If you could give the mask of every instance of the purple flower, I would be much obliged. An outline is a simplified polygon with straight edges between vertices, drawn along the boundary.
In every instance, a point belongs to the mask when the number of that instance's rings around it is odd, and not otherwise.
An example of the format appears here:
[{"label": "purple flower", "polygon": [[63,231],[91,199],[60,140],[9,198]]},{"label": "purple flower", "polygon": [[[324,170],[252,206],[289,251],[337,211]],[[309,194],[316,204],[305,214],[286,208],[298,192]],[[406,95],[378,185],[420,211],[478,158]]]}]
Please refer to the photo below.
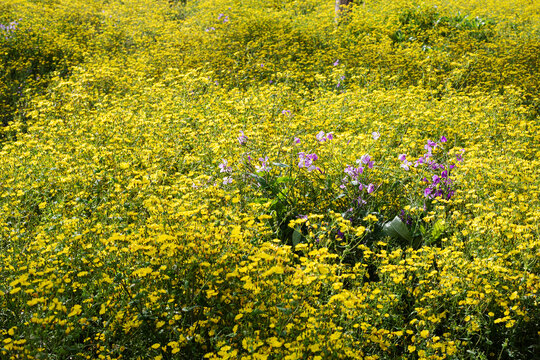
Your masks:
[{"label": "purple flower", "polygon": [[447,142],[447,138],[445,136],[441,136],[440,141],[442,143],[443,143]]},{"label": "purple flower", "polygon": [[316,135],[316,139],[320,142],[324,142],[327,140],[333,140],[334,138],[334,136],[332,132],[331,132],[327,134],[326,135],[324,131],[321,131]]},{"label": "purple flower", "polygon": [[406,161],[406,154],[400,154],[398,157],[399,160],[402,161]]},{"label": "purple flower", "polygon": [[356,169],[353,167],[349,165],[347,165],[347,166],[344,170],[345,173],[354,178],[356,175]]},{"label": "purple flower", "polygon": [[440,181],[440,180],[439,176],[435,175],[432,176],[432,181],[433,185],[437,185]]},{"label": "purple flower", "polygon": [[304,168],[304,167],[310,172],[314,170],[320,170],[319,168],[314,165],[313,164],[314,161],[318,160],[318,156],[315,153],[311,154],[307,154],[303,152],[301,152],[297,155],[299,155],[299,165],[298,163],[299,168]]},{"label": "purple flower", "polygon": [[456,159],[458,162],[462,162],[463,161],[463,157],[462,154],[456,154]]},{"label": "purple flower", "polygon": [[362,156],[360,160],[361,162],[362,163],[368,166],[368,168],[372,169],[373,167],[373,161],[371,161],[371,159],[370,155],[366,154]]},{"label": "purple flower", "polygon": [[349,175],[352,179],[353,181],[357,181],[359,175],[363,173],[364,169],[361,165],[357,168],[355,168],[349,165],[347,165],[347,166],[344,170],[345,173]]},{"label": "purple flower", "polygon": [[282,114],[285,115],[291,115],[291,110],[284,109],[283,111],[282,109]]},{"label": "purple flower", "polygon": [[261,161],[261,166],[255,166],[256,170],[256,172],[265,172],[270,170],[271,168],[268,164],[268,158],[266,155],[265,158],[259,158],[260,163]]},{"label": "purple flower", "polygon": [[424,190],[424,196],[426,197],[430,197],[430,198],[433,196],[430,196],[432,192],[432,188],[429,187]]},{"label": "purple flower", "polygon": [[223,185],[226,185],[232,183],[233,180],[232,177],[226,177],[224,178],[223,179]]},{"label": "purple flower", "polygon": [[380,133],[378,132],[372,132],[372,137],[374,141],[375,139],[375,141],[379,139],[380,137]]},{"label": "purple flower", "polygon": [[296,137],[295,136],[293,142],[296,144],[300,144],[301,142],[300,138]]},{"label": "purple flower", "polygon": [[370,194],[374,192],[375,190],[375,185],[370,183],[367,188],[368,195],[369,194]]},{"label": "purple flower", "polygon": [[333,63],[333,66],[338,66],[339,64],[339,59],[337,60]]},{"label": "purple flower", "polygon": [[325,132],[321,130],[316,136],[316,138],[319,142],[323,142],[327,140],[325,136]]},{"label": "purple flower", "polygon": [[411,164],[412,166],[412,163],[408,161],[404,161],[400,166],[402,168],[407,171],[409,171],[410,167]]},{"label": "purple flower", "polygon": [[218,165],[219,169],[220,167],[220,172],[222,172],[231,173],[232,171],[231,167],[228,166],[228,164],[227,160],[223,159],[221,164]]},{"label": "purple flower", "polygon": [[361,157],[361,162],[365,164],[368,164],[371,158],[370,155],[366,154]]},{"label": "purple flower", "polygon": [[243,131],[240,131],[240,135],[238,136],[238,140],[241,146],[242,145],[243,145],[247,143],[248,139],[245,135]]}]

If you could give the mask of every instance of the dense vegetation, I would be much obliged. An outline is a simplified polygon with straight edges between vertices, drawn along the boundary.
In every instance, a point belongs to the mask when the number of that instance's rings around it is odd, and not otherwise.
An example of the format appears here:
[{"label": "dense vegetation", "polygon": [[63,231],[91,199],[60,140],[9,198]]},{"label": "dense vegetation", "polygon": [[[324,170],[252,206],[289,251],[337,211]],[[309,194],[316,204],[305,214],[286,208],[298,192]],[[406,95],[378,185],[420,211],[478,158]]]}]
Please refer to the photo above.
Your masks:
[{"label": "dense vegetation", "polygon": [[381,1],[365,0],[335,20],[333,0],[211,0],[185,1],[145,0],[2,0],[0,8],[0,358],[13,359],[237,359],[540,359],[540,171],[540,2],[524,0]]}]

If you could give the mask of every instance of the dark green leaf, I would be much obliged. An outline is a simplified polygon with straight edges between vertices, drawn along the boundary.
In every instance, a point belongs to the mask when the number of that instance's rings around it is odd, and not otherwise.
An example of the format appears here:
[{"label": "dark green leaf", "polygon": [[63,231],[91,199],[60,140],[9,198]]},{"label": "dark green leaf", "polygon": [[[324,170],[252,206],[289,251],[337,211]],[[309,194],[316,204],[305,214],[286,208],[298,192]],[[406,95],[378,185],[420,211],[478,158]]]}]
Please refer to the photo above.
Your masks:
[{"label": "dark green leaf", "polygon": [[401,220],[397,215],[394,219],[384,224],[383,229],[383,233],[388,236],[396,238],[400,238],[404,239],[408,241],[412,241],[412,237],[407,227]]},{"label": "dark green leaf", "polygon": [[299,231],[298,228],[294,229],[292,237],[292,241],[293,247],[294,247],[300,243],[302,238],[302,235],[300,231]]}]

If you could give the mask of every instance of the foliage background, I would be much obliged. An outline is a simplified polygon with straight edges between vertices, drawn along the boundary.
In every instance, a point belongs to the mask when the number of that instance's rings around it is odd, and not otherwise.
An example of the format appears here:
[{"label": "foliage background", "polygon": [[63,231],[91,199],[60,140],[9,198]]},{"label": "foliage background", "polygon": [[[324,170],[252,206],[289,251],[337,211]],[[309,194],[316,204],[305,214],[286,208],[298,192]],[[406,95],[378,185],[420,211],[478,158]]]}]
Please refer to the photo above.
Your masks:
[{"label": "foliage background", "polygon": [[[4,0],[0,5],[0,225],[0,352],[4,358],[66,359],[71,358],[149,359],[239,358],[490,359],[531,359],[539,356],[540,313],[538,309],[539,270],[540,166],[540,8],[537,1],[364,1],[336,23],[332,1],[199,0],[190,2],[154,0]],[[464,149],[464,160],[454,171],[455,195],[448,201],[434,201],[424,213],[420,171],[406,172],[400,168],[399,153],[417,159],[428,139],[448,138],[445,149],[452,157]],[[339,186],[344,167],[368,152],[376,164],[369,180],[381,187],[369,198],[370,210],[351,223],[340,213]],[[402,209],[423,214],[417,220],[434,231],[422,235],[422,246],[406,246],[378,231]],[[285,199],[253,179],[247,156],[289,166],[259,174],[271,186],[289,186],[281,169],[297,180]],[[298,150],[318,153],[321,173],[297,168]],[[224,184],[219,166],[224,158],[231,167],[232,184]],[[333,141],[316,141],[319,131],[335,134]],[[237,141],[241,130],[248,139],[244,146]]]}]

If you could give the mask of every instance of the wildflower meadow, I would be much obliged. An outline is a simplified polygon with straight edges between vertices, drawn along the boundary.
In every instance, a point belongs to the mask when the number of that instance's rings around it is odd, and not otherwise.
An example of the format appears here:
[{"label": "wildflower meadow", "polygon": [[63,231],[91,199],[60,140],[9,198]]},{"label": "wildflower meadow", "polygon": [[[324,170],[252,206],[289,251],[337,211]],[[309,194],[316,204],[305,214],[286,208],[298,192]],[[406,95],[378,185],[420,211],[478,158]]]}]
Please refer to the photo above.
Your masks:
[{"label": "wildflower meadow", "polygon": [[527,0],[363,0],[336,8],[335,0],[0,0],[0,359],[294,359],[533,360],[540,356],[540,2]]}]

